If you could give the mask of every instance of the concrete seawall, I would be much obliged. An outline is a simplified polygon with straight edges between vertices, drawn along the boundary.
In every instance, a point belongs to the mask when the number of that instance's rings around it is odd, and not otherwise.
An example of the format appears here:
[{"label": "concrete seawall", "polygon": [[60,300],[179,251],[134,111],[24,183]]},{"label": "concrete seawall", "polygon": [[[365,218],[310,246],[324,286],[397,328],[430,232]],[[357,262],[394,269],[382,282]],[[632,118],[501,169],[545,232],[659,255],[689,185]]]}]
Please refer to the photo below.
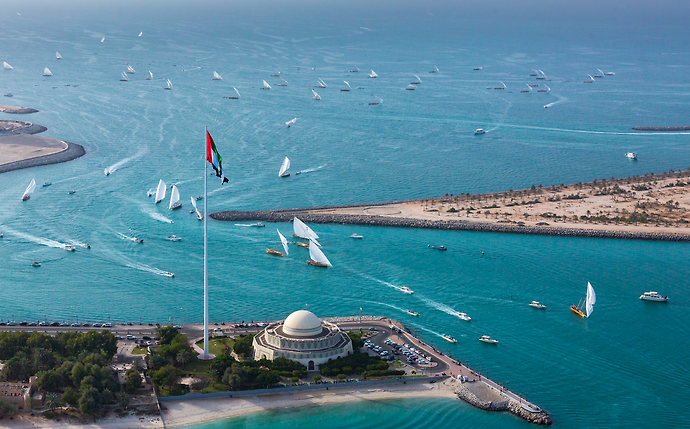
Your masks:
[{"label": "concrete seawall", "polygon": [[[690,242],[690,234],[603,230],[571,228],[562,228],[554,226],[523,226],[511,224],[497,224],[486,222],[471,222],[459,220],[441,220],[437,221],[369,215],[350,215],[326,213],[311,213],[310,210],[349,207],[361,207],[374,206],[378,204],[362,204],[360,205],[324,207],[303,209],[288,209],[250,212],[234,211],[226,211],[210,214],[211,219],[226,221],[248,221],[289,222],[296,216],[308,223],[326,223],[377,226],[470,231],[572,237],[587,237],[686,242]],[[381,202],[380,206],[390,204]]]}]

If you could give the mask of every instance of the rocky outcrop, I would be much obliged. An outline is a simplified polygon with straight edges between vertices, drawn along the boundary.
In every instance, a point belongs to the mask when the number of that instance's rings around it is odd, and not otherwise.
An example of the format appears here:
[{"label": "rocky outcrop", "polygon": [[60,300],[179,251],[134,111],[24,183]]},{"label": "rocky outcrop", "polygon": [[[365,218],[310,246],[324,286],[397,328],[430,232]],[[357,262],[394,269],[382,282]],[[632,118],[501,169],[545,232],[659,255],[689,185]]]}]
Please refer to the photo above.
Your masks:
[{"label": "rocky outcrop", "polygon": [[309,210],[317,210],[332,209],[344,207],[359,207],[382,206],[390,203],[383,203],[379,205],[366,204],[342,206],[322,207],[307,209],[289,209],[249,212],[239,211],[225,211],[211,214],[212,219],[227,221],[248,221],[289,222],[296,216],[308,223],[324,223],[400,227],[427,229],[461,230],[468,231],[558,236],[569,237],[588,237],[686,242],[690,241],[690,234],[608,230],[569,228],[565,228],[553,226],[538,226],[511,224],[500,224],[485,222],[472,222],[460,220],[440,220],[436,221],[371,215],[351,215],[328,213],[314,213]]}]

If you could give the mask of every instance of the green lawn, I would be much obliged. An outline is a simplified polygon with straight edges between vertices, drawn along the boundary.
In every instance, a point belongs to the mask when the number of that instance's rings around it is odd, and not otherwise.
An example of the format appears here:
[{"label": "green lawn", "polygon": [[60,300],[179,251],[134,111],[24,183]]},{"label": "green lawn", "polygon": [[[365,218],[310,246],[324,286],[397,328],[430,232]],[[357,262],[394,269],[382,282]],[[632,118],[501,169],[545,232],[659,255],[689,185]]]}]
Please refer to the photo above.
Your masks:
[{"label": "green lawn", "polygon": [[[234,344],[234,340],[230,338],[209,338],[209,353],[218,356],[224,354],[224,349],[227,347],[232,350]],[[196,344],[203,349],[203,340]]]},{"label": "green lawn", "polygon": [[149,353],[146,347],[140,347],[138,346],[134,348],[132,352],[133,355],[141,355]]}]

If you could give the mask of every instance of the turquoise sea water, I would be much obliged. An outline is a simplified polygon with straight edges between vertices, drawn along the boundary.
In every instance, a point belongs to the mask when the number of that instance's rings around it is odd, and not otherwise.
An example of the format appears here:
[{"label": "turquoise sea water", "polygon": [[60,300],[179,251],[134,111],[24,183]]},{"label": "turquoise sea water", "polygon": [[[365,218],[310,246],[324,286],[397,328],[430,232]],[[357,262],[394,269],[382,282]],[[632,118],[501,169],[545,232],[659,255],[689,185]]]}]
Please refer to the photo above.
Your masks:
[{"label": "turquoise sea water", "polygon": [[[380,4],[375,7],[259,4],[151,7],[126,3],[126,11],[109,4],[102,9],[52,6],[4,8],[0,20],[3,33],[0,57],[15,69],[0,72],[0,92],[16,95],[1,102],[40,109],[40,113],[22,117],[0,114],[0,119],[24,119],[49,127],[45,135],[84,145],[88,155],[73,162],[0,174],[0,319],[35,319],[152,322],[202,321],[202,224],[190,213],[189,197],[203,193],[203,127],[207,124],[223,157],[229,184],[209,183],[209,210],[249,210],[418,198],[450,193],[499,191],[690,167],[687,133],[648,135],[630,130],[636,125],[687,125],[690,56],[683,27],[649,14],[594,19],[582,11],[505,10],[499,5],[444,10],[444,5]],[[688,244],[314,225],[333,267],[322,271],[306,265],[307,251],[293,246],[289,258],[269,258],[264,251],[278,240],[275,227],[289,235],[289,223],[251,229],[213,221],[209,223],[211,321],[278,319],[306,305],[318,315],[385,314],[407,323],[419,336],[549,410],[557,427],[644,427],[678,427],[690,419],[690,412],[675,403],[690,379],[684,366],[689,357]],[[333,406],[259,415],[218,423],[212,427],[318,427],[356,418],[361,427],[397,426],[526,427],[513,416],[486,414],[457,401],[410,400]],[[184,208],[172,213],[145,195],[160,180],[179,183]],[[591,319],[574,318],[567,307],[584,296],[587,281],[592,282],[599,298]],[[534,69],[544,70],[551,93],[521,93]],[[672,296],[666,306],[641,302],[637,297],[647,289]],[[87,242],[93,247],[68,254],[54,243]],[[292,177],[279,180],[277,172],[284,155],[292,160]],[[582,81],[599,68],[617,73],[586,86]],[[40,185],[29,202],[19,198],[32,177]],[[321,77],[328,85],[317,103],[309,90]],[[127,83],[118,80],[127,62],[137,70]],[[488,334],[502,342],[489,348],[475,339]],[[416,91],[404,91],[416,73],[423,80]],[[541,312],[526,306],[533,299],[549,306]],[[431,252],[427,244],[445,244],[449,252]],[[242,95],[241,100],[225,100],[234,86]],[[440,339],[445,332],[460,340],[454,346]],[[473,322],[460,321],[452,312],[467,312]],[[278,87],[280,79],[269,76],[279,71],[290,86]],[[174,89],[164,92],[161,77],[172,80]],[[639,162],[625,160],[626,151],[638,152]],[[490,132],[476,138],[472,132],[480,126]],[[164,239],[172,233],[183,238],[177,244]],[[354,231],[366,237],[362,241],[346,238]],[[368,106],[375,96],[385,100],[381,106]],[[296,116],[300,119],[288,130],[283,123]],[[402,285],[415,290],[414,296],[399,292]],[[355,90],[339,92],[345,79]],[[376,80],[365,78],[371,68],[380,75]],[[264,78],[274,89],[258,90]],[[508,90],[490,90],[502,80]],[[44,262],[38,270],[29,265],[34,259]],[[407,308],[420,312],[420,318],[408,316]],[[55,76],[40,76],[47,65]],[[160,275],[165,271],[175,272],[174,280]],[[143,246],[126,238],[144,237]],[[214,69],[224,80],[211,81]],[[150,69],[155,80],[143,80]]]}]

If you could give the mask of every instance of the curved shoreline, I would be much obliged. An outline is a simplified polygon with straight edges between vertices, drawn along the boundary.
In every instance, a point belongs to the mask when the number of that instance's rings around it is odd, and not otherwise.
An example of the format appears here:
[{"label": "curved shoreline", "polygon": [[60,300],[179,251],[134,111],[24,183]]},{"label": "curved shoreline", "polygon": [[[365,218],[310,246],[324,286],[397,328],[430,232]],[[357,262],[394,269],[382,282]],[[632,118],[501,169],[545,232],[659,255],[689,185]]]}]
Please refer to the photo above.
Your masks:
[{"label": "curved shoreline", "polygon": [[85,155],[85,150],[82,145],[62,141],[68,145],[66,149],[54,154],[44,155],[0,165],[0,173],[44,165],[48,165],[70,161]]},{"label": "curved shoreline", "polygon": [[[539,226],[507,224],[498,224],[486,222],[474,222],[458,220],[441,220],[435,221],[409,218],[389,217],[370,215],[353,215],[322,213],[311,213],[315,208],[307,209],[289,209],[251,212],[235,211],[226,211],[209,214],[212,219],[224,221],[246,221],[291,222],[293,217],[298,216],[305,222],[312,223],[350,224],[354,225],[453,230],[484,232],[558,236],[565,237],[579,237],[644,240],[684,242],[690,242],[690,234],[606,230],[571,228],[552,226],[543,227]],[[321,207],[317,209],[327,209],[349,207],[384,206],[391,203],[382,203],[378,204],[361,204],[349,206],[341,206]]]}]

